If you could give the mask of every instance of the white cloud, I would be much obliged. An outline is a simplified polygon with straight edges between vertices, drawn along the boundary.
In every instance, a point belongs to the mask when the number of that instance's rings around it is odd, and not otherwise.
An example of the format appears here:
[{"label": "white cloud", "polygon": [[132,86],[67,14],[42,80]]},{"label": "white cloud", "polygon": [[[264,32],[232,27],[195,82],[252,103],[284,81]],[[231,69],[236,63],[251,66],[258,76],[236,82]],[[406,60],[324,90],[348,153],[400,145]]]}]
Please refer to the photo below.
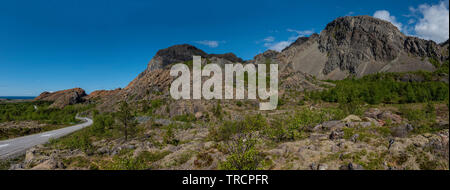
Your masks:
[{"label": "white cloud", "polygon": [[439,43],[446,41],[449,37],[449,10],[447,4],[443,2],[438,3],[440,4],[432,5],[424,4],[420,5],[417,9],[412,8],[411,11],[421,14],[420,18],[414,28],[414,30],[417,36],[428,40],[432,40]]},{"label": "white cloud", "polygon": [[213,48],[214,48],[218,47],[220,43],[224,43],[223,42],[215,41],[204,40],[202,41],[196,41],[194,42],[202,45],[210,46],[208,47]]},{"label": "white cloud", "polygon": [[409,8],[409,14],[405,14],[402,16],[409,18],[406,25],[405,23],[404,25],[396,20],[395,16],[390,15],[388,11],[384,10],[380,10],[375,12],[373,16],[381,19],[386,20],[392,23],[404,33],[407,35],[411,35],[416,36],[423,39],[432,40],[438,43],[446,41],[449,37],[449,15],[448,0],[446,1],[442,1],[437,4],[427,4],[427,3],[420,5],[416,8],[411,6]]},{"label": "white cloud", "polygon": [[374,13],[373,17],[377,18],[390,22],[400,30],[402,31],[402,24],[399,22],[397,22],[396,17],[391,15],[390,15],[389,11],[385,10],[379,10]]},{"label": "white cloud", "polygon": [[313,34],[315,32],[312,30],[303,30],[303,31],[291,29],[287,29],[288,32],[292,32],[297,33],[298,38],[299,37],[302,37]]},{"label": "white cloud", "polygon": [[272,42],[276,39],[272,36],[269,36],[264,39],[262,40],[265,42]]},{"label": "white cloud", "polygon": [[279,51],[279,52],[283,50],[283,49],[287,47],[300,37],[302,37],[310,35],[314,33],[314,31],[312,30],[301,30],[287,29],[288,32],[295,33],[294,35],[288,38],[288,40],[275,42],[275,38],[271,39],[268,41],[266,40],[267,38],[263,41],[267,42],[263,44],[265,45],[264,46],[271,50]]},{"label": "white cloud", "polygon": [[351,11],[349,12],[344,16],[351,16],[355,14],[355,12]]},{"label": "white cloud", "polygon": [[278,51],[279,52],[281,51],[292,43],[292,41],[282,41],[272,44],[265,44],[265,46],[272,50]]}]

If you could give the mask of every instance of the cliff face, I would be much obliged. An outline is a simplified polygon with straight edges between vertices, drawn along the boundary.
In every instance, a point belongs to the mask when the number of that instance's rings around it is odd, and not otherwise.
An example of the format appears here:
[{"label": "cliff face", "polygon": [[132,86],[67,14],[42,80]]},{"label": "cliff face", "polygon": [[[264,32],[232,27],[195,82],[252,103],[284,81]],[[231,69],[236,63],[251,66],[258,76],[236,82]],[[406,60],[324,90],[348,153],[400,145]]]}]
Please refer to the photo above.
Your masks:
[{"label": "cliff face", "polygon": [[49,92],[44,92],[34,99],[36,101],[50,101],[54,103],[49,107],[61,108],[65,107],[65,106],[83,102],[83,97],[87,96],[86,95],[85,91],[83,89],[79,88],[72,88],[74,89],[63,90],[51,93]]},{"label": "cliff face", "polygon": [[300,38],[290,46],[283,50],[280,55],[283,59],[283,63],[296,70],[303,71],[323,79],[341,79],[351,75],[362,76],[377,72],[399,72],[419,70],[432,70],[435,68],[429,63],[427,58],[434,58],[438,60],[443,60],[448,58],[448,53],[442,52],[442,47],[434,42],[412,37],[406,36],[390,23],[370,16],[350,16],[346,17],[341,17],[329,23],[326,27],[319,35],[314,34],[307,38]]}]

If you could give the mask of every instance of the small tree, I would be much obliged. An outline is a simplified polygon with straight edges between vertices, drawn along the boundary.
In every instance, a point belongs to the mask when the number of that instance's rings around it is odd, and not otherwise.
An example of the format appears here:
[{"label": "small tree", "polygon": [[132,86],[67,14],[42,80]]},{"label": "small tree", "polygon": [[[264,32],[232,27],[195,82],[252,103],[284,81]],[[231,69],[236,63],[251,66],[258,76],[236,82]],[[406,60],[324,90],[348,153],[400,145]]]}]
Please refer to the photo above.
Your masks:
[{"label": "small tree", "polygon": [[134,117],[134,113],[133,115],[131,109],[127,103],[126,101],[122,102],[120,106],[119,111],[117,114],[117,117],[119,121],[123,126],[122,127],[123,133],[124,131],[125,141],[129,140],[128,139],[128,136],[134,129],[137,123],[135,122]]}]

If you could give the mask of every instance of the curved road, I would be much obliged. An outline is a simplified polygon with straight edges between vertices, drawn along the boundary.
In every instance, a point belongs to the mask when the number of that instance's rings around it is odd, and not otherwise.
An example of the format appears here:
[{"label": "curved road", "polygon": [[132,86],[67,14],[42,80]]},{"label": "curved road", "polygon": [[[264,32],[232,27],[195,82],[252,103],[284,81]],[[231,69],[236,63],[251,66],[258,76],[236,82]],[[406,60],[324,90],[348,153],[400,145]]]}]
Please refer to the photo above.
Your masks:
[{"label": "curved road", "polygon": [[76,125],[55,130],[45,132],[11,139],[0,141],[0,159],[4,159],[11,158],[18,156],[25,153],[27,149],[37,145],[47,143],[51,139],[55,139],[64,136],[81,129],[88,126],[92,125],[93,121],[91,119],[83,117],[77,117],[77,119],[84,120],[85,122],[81,124]]}]

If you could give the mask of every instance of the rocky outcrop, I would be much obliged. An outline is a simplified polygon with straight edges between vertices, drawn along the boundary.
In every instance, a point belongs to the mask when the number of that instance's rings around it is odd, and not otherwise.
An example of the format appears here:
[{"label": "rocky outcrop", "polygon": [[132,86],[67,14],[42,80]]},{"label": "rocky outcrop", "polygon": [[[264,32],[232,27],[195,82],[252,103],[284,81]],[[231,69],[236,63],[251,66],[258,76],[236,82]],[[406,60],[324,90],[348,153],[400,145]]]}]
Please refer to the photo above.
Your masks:
[{"label": "rocky outcrop", "polygon": [[149,63],[148,66],[147,71],[152,71],[158,69],[165,69],[169,65],[176,63],[181,63],[192,60],[194,56],[200,56],[204,58],[213,59],[223,59],[233,63],[240,62],[240,63],[244,62],[243,60],[232,53],[218,54],[208,54],[192,45],[186,44],[179,45],[175,45],[158,51]]},{"label": "rocky outcrop", "polygon": [[146,70],[152,71],[158,69],[163,69],[167,67],[169,65],[173,63],[179,63],[191,60],[194,55],[205,57],[207,56],[207,53],[191,45],[187,44],[184,44],[180,45],[175,45],[165,49],[159,50],[149,63],[148,65],[148,69]]},{"label": "rocky outcrop", "polygon": [[252,61],[252,62],[256,64],[277,63],[277,65],[280,61],[278,58],[279,52],[272,50],[268,50],[260,54],[256,55]]},{"label": "rocky outcrop", "polygon": [[68,105],[71,105],[82,102],[84,101],[83,97],[87,96],[86,95],[85,91],[83,89],[79,88],[74,88],[72,89],[64,90],[51,93],[52,92],[44,92],[34,99],[36,101],[49,101],[54,103],[50,105],[50,107],[61,108],[62,108]]},{"label": "rocky outcrop", "polygon": [[244,60],[236,56],[235,54],[231,53],[227,53],[223,54],[210,54],[206,57],[210,58],[214,58],[213,57],[224,59],[234,63],[243,63],[244,61]]}]

